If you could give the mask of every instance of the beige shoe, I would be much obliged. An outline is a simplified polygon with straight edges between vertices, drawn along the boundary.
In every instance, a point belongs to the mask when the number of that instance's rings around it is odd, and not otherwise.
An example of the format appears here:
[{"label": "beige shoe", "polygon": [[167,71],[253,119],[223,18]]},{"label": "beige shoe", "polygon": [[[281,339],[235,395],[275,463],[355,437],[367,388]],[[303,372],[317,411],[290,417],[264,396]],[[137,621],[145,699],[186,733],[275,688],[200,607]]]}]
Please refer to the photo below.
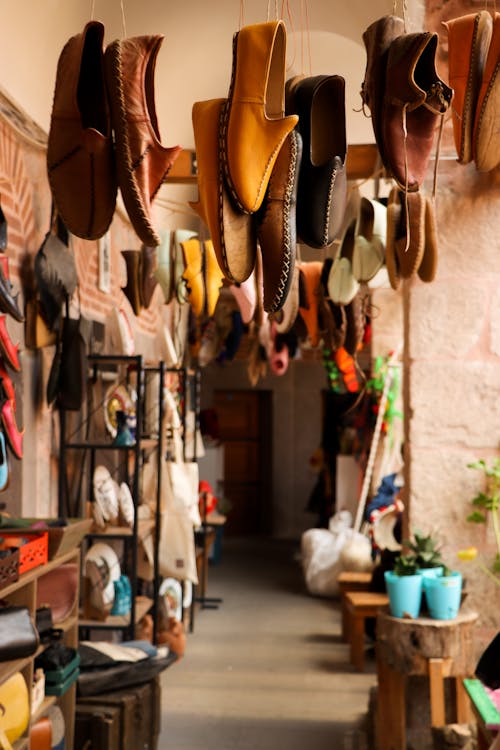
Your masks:
[{"label": "beige shoe", "polygon": [[479,94],[476,108],[472,147],[474,160],[479,171],[490,171],[500,164],[500,13],[495,13],[493,24],[493,32],[484,68],[481,88]]}]

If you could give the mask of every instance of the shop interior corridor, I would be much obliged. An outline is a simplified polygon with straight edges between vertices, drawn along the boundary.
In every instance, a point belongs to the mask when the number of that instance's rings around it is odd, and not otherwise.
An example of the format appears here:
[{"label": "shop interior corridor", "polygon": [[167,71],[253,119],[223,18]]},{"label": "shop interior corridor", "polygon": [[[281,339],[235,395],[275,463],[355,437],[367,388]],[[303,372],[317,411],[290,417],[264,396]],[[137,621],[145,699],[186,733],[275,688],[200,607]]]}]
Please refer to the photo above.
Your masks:
[{"label": "shop interior corridor", "polygon": [[368,705],[370,687],[376,683],[373,660],[368,660],[366,673],[356,673],[349,663],[348,646],[340,640],[340,614],[338,601],[315,598],[308,595],[303,582],[296,543],[272,540],[224,540],[221,563],[210,567],[207,595],[223,597],[219,610],[197,610],[193,634],[189,634],[185,658],[162,675],[162,727],[158,745],[159,750],[326,750],[331,748],[361,750],[368,748],[363,725]]}]

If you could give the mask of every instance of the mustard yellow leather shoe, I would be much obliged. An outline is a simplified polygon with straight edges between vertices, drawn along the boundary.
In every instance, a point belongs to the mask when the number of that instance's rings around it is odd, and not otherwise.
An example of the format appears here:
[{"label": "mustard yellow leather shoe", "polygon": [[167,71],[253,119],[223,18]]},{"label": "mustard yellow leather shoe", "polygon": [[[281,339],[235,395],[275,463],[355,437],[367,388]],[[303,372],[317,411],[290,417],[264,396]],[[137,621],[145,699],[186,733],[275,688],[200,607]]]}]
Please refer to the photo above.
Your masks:
[{"label": "mustard yellow leather shoe", "polygon": [[224,169],[229,189],[236,204],[242,211],[252,213],[258,210],[263,201],[270,176],[280,149],[286,137],[298,123],[297,115],[284,116],[285,106],[286,30],[283,20],[244,26],[233,38],[233,66],[231,82],[221,136],[224,144]]},{"label": "mustard yellow leather shoe", "polygon": [[190,204],[207,226],[209,230],[219,267],[226,278],[234,283],[243,283],[251,274],[255,264],[256,244],[256,234],[251,217],[235,209],[225,186],[221,158],[219,151],[219,133],[220,123],[226,99],[214,99],[195,103],[192,110],[192,117],[197,163],[199,200]]},{"label": "mustard yellow leather shoe", "polygon": [[187,284],[188,292],[188,300],[196,317],[201,317],[205,306],[205,294],[203,276],[203,267],[202,248],[199,240],[196,238],[181,242],[181,246],[184,258],[184,262],[185,268],[183,276]]},{"label": "mustard yellow leather shoe", "polygon": [[215,252],[212,240],[208,240],[204,242],[204,277],[205,285],[206,313],[209,317],[213,316],[215,309],[218,300],[224,277],[220,269]]}]

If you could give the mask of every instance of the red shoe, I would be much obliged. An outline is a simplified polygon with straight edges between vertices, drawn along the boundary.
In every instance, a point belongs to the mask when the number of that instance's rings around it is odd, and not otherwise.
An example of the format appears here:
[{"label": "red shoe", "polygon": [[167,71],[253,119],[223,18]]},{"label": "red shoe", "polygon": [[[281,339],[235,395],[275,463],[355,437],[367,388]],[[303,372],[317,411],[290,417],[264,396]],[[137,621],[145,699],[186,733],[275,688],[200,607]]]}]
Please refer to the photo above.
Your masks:
[{"label": "red shoe", "polygon": [[19,344],[14,345],[7,330],[6,323],[6,314],[0,314],[0,352],[7,362],[15,371],[20,372],[21,370],[18,353],[19,349]]},{"label": "red shoe", "polygon": [[5,277],[10,283],[9,261],[9,260],[8,256],[1,252],[0,257],[0,263]]},{"label": "red shoe", "polygon": [[15,390],[14,386],[5,366],[4,362],[0,358],[0,383],[1,387],[3,387],[6,397],[13,402],[13,407],[14,413],[16,410],[16,399]]},{"label": "red shoe", "polygon": [[24,430],[20,432],[16,422],[12,400],[7,397],[4,391],[4,400],[0,407],[0,416],[9,445],[16,458],[21,459],[23,458],[23,440]]}]

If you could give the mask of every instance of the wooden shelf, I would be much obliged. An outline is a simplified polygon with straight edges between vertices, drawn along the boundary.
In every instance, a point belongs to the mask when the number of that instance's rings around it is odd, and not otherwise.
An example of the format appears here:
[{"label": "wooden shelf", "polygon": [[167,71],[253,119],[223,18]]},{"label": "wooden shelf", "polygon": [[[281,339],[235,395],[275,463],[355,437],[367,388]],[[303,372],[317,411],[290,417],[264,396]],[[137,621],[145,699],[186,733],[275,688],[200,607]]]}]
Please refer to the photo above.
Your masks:
[{"label": "wooden shelf", "polygon": [[64,563],[72,560],[78,556],[78,548],[74,548],[74,549],[64,554],[49,561],[42,566],[38,566],[27,572],[19,576],[19,578],[16,582],[9,584],[1,589],[1,597],[6,598],[11,594],[20,588],[36,580],[41,576],[60,566]]},{"label": "wooden shelf", "polygon": [[[367,179],[373,175],[377,169],[378,159],[378,149],[375,143],[368,144],[353,144],[348,147],[346,167],[347,171],[347,176],[349,180]],[[196,184],[197,180],[196,155],[194,150],[182,150],[173,165],[165,181],[165,184]]]},{"label": "wooden shelf", "polygon": [[[79,620],[79,626],[83,628],[105,629],[108,628],[116,629],[128,627],[130,624],[130,615],[109,615],[105,620],[101,620],[81,618]],[[137,596],[135,604],[135,623],[137,624],[147,612],[151,609],[153,602],[150,598],[142,596]]]},{"label": "wooden shelf", "polygon": [[[111,525],[101,530],[91,531],[88,536],[95,537],[131,537],[133,533],[132,528],[127,526],[113,526]],[[139,540],[145,539],[153,530],[155,526],[155,519],[139,519],[137,526],[137,535]]]},{"label": "wooden shelf", "polygon": [[32,714],[31,719],[32,723],[36,722],[41,716],[43,716],[50,707],[51,706],[56,703],[58,697],[54,696],[45,696],[45,697],[38,709]]}]

